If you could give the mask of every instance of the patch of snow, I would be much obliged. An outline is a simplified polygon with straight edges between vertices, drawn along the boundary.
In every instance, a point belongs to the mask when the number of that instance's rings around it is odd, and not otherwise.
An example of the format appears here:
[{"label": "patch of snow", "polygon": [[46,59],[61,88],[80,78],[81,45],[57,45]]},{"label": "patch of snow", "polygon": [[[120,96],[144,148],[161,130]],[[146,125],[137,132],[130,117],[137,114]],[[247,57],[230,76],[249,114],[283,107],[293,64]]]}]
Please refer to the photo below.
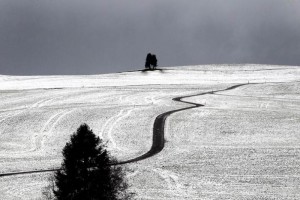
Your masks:
[{"label": "patch of snow", "polygon": [[[181,100],[201,104],[205,106],[173,113],[166,119],[165,130],[165,147],[159,154],[136,163],[126,164],[130,171],[128,177],[132,192],[136,192],[139,199],[300,199],[300,158],[300,125],[300,66],[244,65],[215,65],[168,67],[155,71],[141,71],[99,75],[79,76],[0,76],[0,167],[1,173],[55,168],[59,167],[62,159],[61,151],[71,134],[83,123],[87,123],[107,144],[111,154],[123,161],[137,157],[145,153],[152,147],[153,124],[156,117],[164,112],[192,106],[188,104],[172,101],[176,96],[196,95]],[[46,179],[47,173],[6,177],[0,177],[0,188],[1,199],[37,199],[41,197],[41,190],[47,183]],[[248,84],[231,90],[219,91],[238,84]],[[210,92],[210,94],[196,96],[205,92]]]}]

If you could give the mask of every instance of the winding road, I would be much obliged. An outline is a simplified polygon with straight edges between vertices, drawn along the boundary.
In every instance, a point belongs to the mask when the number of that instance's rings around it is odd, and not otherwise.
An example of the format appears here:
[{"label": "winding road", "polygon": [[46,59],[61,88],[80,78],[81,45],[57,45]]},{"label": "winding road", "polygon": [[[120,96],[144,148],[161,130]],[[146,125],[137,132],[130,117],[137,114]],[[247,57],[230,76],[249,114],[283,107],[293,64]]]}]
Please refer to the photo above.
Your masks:
[{"label": "winding road", "polygon": [[114,164],[114,165],[125,164],[142,160],[153,156],[163,150],[165,142],[164,135],[165,122],[168,116],[169,116],[174,113],[186,110],[204,106],[203,104],[199,104],[181,100],[184,98],[192,97],[196,96],[200,96],[208,94],[213,94],[217,92],[220,92],[234,89],[238,87],[250,84],[256,84],[254,83],[248,83],[244,84],[241,84],[235,85],[225,89],[207,92],[192,95],[176,97],[171,100],[175,101],[192,105],[188,107],[174,110],[163,113],[156,117],[153,127],[153,139],[152,146],[150,150],[144,154],[138,157],[128,160],[119,162]]},{"label": "winding road", "polygon": [[[118,165],[130,163],[140,161],[153,156],[163,150],[165,142],[164,134],[165,122],[168,116],[169,116],[174,113],[186,110],[204,106],[203,104],[200,104],[182,100],[182,99],[190,97],[206,95],[207,94],[213,94],[219,92],[231,90],[245,85],[256,84],[258,83],[247,83],[243,84],[238,84],[224,89],[213,91],[205,92],[197,94],[177,97],[171,100],[179,102],[184,103],[192,105],[191,106],[184,108],[169,111],[161,114],[157,116],[154,122],[153,129],[153,138],[152,145],[149,151],[142,155],[132,159],[111,164],[114,165]],[[55,169],[36,170],[32,171],[22,171],[18,172],[4,173],[0,174],[0,177],[17,175],[28,174],[39,173],[50,172],[59,170],[59,168]]]}]

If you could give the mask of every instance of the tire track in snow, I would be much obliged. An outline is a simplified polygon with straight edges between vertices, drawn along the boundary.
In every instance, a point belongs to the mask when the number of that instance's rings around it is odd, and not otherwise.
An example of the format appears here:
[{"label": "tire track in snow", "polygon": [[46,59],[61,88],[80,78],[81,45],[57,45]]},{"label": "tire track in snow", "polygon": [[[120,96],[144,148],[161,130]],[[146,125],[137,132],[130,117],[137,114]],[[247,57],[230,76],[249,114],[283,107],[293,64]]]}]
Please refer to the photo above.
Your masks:
[{"label": "tire track in snow", "polygon": [[9,114],[1,119],[0,122],[0,124],[10,118],[12,118],[24,112],[23,110],[21,111],[19,111],[15,113],[11,114]]},{"label": "tire track in snow", "polygon": [[146,96],[144,99],[147,105],[148,104],[152,104],[152,105],[156,104],[158,100],[154,99],[159,95],[155,96],[151,95],[152,96]]},{"label": "tire track in snow", "polygon": [[135,109],[131,109],[129,110],[123,115],[122,115],[115,120],[112,125],[112,127],[111,125],[108,132],[108,136],[109,140],[112,144],[113,148],[120,150],[121,150],[116,144],[116,143],[112,136],[112,131],[115,126],[121,119],[126,117],[130,115],[130,113]]},{"label": "tire track in snow", "polygon": [[117,118],[123,113],[123,110],[121,110],[118,114],[109,118],[104,124],[101,129],[101,131],[99,135],[97,135],[101,138],[104,138],[105,133],[107,133],[106,128],[107,130],[108,125]]},{"label": "tire track in snow", "polygon": [[[111,144],[112,144],[112,148],[115,149],[121,150],[117,145],[114,139],[113,140],[112,131],[113,129],[119,121],[126,117],[130,115],[130,113],[136,108],[134,108],[126,111],[125,110],[121,110],[117,115],[112,117],[107,120],[103,126],[100,135],[98,136],[102,138],[106,137]],[[109,127],[107,126],[111,123],[112,123]],[[104,129],[108,129],[107,131]]]},{"label": "tire track in snow", "polygon": [[[209,94],[216,94],[214,93],[231,90],[246,85],[255,84],[259,84],[257,83],[246,83],[244,84],[238,84],[224,89],[213,91],[205,92],[197,94],[177,97],[176,97],[171,100],[175,101],[188,104],[192,106],[184,108],[169,111],[161,114],[157,116],[154,122],[153,129],[153,134],[152,145],[149,151],[142,155],[135,158],[124,161],[110,164],[113,165],[117,165],[126,164],[134,162],[140,161],[153,156],[163,150],[165,142],[164,136],[164,132],[165,122],[168,116],[169,116],[174,113],[182,111],[200,107],[202,107],[205,105],[182,100],[183,98],[187,98],[197,96],[201,96]],[[26,174],[39,173],[55,171],[60,170],[58,169],[45,169],[47,170],[25,171],[21,172],[5,173],[0,174],[0,177],[7,176]]]},{"label": "tire track in snow", "polygon": [[16,153],[12,153],[15,155],[16,154],[21,154],[38,151],[42,149],[44,145],[45,140],[49,135],[55,127],[60,120],[68,114],[74,111],[76,109],[72,109],[72,110],[63,111],[52,115],[47,121],[44,125],[42,129],[34,136],[33,141],[33,147],[30,149],[25,151],[21,151]]},{"label": "tire track in snow", "polygon": [[36,151],[40,149],[41,145],[39,145],[44,134],[46,134],[45,131],[46,133],[50,125],[52,120],[60,114],[61,113],[57,113],[53,115],[47,120],[47,121],[44,125],[40,132],[35,136],[34,140],[33,144],[34,142],[34,146],[32,150],[30,151]]},{"label": "tire track in snow", "polygon": [[152,169],[152,171],[158,174],[166,183],[168,188],[177,194],[180,195],[184,194],[185,196],[187,195],[185,191],[182,188],[184,187],[179,183],[179,179],[178,176],[174,173],[170,171],[166,170],[158,169],[158,168],[156,169]]},{"label": "tire track in snow", "polygon": [[29,109],[34,108],[38,108],[43,106],[41,105],[43,105],[47,102],[49,102],[53,100],[53,98],[49,98],[51,99],[43,99],[33,104],[29,107]]},{"label": "tire track in snow", "polygon": [[34,143],[35,144],[34,147],[31,151],[36,151],[41,150],[44,145],[45,138],[50,134],[60,120],[68,114],[74,111],[74,108],[73,110],[69,110],[60,112],[53,115],[49,118],[47,122],[46,122],[41,130],[38,135],[35,136]]},{"label": "tire track in snow", "polygon": [[51,98],[49,99],[43,99],[38,101],[34,103],[28,107],[27,106],[23,109],[20,109],[22,110],[12,114],[10,114],[0,120],[0,124],[6,120],[12,118],[25,112],[29,110],[34,108],[38,108],[42,107],[43,104],[47,102],[51,101],[55,98]]}]

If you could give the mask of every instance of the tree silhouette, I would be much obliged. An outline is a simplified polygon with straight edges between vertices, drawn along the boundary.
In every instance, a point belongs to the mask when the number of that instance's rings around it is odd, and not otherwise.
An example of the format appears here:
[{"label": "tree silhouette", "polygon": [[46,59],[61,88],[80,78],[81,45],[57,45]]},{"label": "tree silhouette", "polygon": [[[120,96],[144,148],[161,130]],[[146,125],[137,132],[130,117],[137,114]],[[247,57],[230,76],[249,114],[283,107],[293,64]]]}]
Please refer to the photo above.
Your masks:
[{"label": "tree silhouette", "polygon": [[56,187],[53,192],[57,200],[95,200],[97,199],[106,200],[131,199],[132,195],[126,192],[128,185],[124,178],[126,174],[120,166],[111,165],[115,160],[109,156],[101,139],[94,134],[87,124],[82,124],[72,136],[71,134],[71,140],[66,145],[63,150],[63,155],[64,159],[60,170],[57,171],[54,176]]},{"label": "tree silhouette", "polygon": [[157,67],[157,59],[155,54],[152,55],[151,53],[148,53],[146,58],[145,67],[147,69],[151,69],[151,65],[153,70],[154,69]]},{"label": "tree silhouette", "polygon": [[151,53],[148,53],[146,59],[145,66],[146,70],[148,67],[150,70],[151,60],[152,56]]},{"label": "tree silhouette", "polygon": [[157,59],[155,54],[154,53],[151,57],[151,64],[153,67],[154,70],[157,66]]}]

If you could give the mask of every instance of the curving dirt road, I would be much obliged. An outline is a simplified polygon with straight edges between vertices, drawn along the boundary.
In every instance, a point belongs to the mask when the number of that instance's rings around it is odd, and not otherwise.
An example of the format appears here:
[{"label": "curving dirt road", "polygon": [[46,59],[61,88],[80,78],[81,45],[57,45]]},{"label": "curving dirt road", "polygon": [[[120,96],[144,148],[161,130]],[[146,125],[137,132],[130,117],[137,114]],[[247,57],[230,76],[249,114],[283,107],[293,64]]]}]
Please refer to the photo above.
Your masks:
[{"label": "curving dirt road", "polygon": [[245,84],[241,84],[235,85],[225,89],[207,92],[192,95],[184,96],[177,97],[172,99],[174,101],[185,103],[192,105],[188,107],[174,110],[163,113],[156,117],[153,127],[153,139],[152,146],[150,150],[144,154],[138,157],[128,160],[119,162],[114,164],[114,165],[125,164],[142,160],[153,156],[163,150],[165,142],[164,135],[165,119],[166,121],[167,117],[174,113],[179,112],[185,110],[191,109],[204,106],[203,104],[199,104],[181,100],[184,98],[192,97],[195,96],[199,96],[209,94],[213,94],[217,92],[225,91],[234,89],[238,87],[250,84],[256,84],[254,83],[247,83]]},{"label": "curving dirt road", "polygon": [[[179,102],[184,103],[192,105],[191,106],[184,108],[174,110],[163,113],[156,117],[153,127],[153,138],[152,145],[149,151],[142,155],[132,159],[124,161],[121,161],[117,163],[113,163],[112,165],[118,165],[130,163],[140,161],[147,158],[151,157],[163,150],[165,142],[164,135],[165,121],[171,114],[185,110],[191,109],[204,106],[203,104],[199,104],[182,100],[184,98],[192,97],[196,96],[200,96],[208,94],[213,94],[217,92],[227,91],[228,90],[232,90],[238,87],[251,84],[258,84],[256,83],[247,83],[243,84],[238,84],[225,89],[213,91],[206,92],[198,94],[176,97],[171,100]],[[0,177],[16,175],[28,174],[39,173],[50,172],[60,170],[58,169],[47,169],[43,170],[27,171],[18,172],[4,173],[0,174]]]}]

